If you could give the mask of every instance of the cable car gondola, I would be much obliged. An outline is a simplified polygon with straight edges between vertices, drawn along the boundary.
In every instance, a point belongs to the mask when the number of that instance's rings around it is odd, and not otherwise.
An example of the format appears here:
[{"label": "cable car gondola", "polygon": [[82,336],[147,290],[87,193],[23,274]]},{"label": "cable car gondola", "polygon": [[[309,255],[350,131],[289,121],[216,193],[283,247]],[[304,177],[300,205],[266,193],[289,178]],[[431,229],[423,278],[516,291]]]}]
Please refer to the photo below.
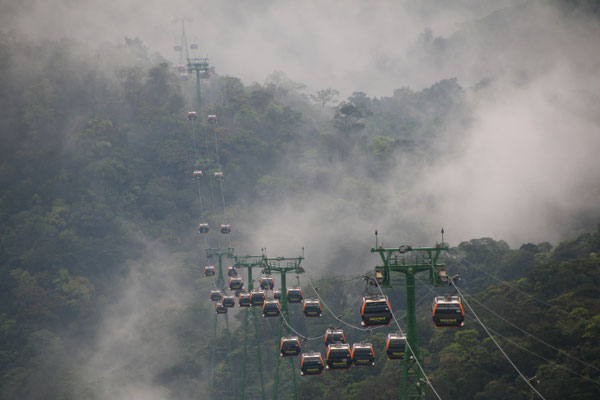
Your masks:
[{"label": "cable car gondola", "polygon": [[261,289],[268,290],[273,290],[274,288],[274,278],[269,276],[264,276],[259,279],[259,285]]},{"label": "cable car gondola", "polygon": [[265,301],[266,296],[264,291],[260,290],[253,290],[250,294],[250,298],[251,306],[260,306],[262,307]]},{"label": "cable car gondola", "polygon": [[220,227],[220,232],[223,234],[230,234],[231,232],[231,226],[228,224],[222,224]]},{"label": "cable car gondola", "polygon": [[292,356],[296,356],[300,354],[301,348],[300,339],[296,336],[287,336],[281,338],[280,347],[280,356],[285,357]]},{"label": "cable car gondola", "polygon": [[224,173],[222,172],[215,172],[213,175],[213,177],[215,180],[216,181],[224,181]]},{"label": "cable car gondola", "polygon": [[305,299],[304,302],[303,308],[303,312],[306,317],[320,317],[322,311],[320,301],[317,299]]},{"label": "cable car gondola", "polygon": [[239,277],[231,277],[229,281],[229,287],[230,289],[235,291],[240,290],[242,289],[244,285],[243,280],[242,278],[238,276]]},{"label": "cable car gondola", "polygon": [[207,265],[209,266],[204,266],[204,275],[207,277],[216,275],[215,274],[215,267],[211,265]]},{"label": "cable car gondola", "polygon": [[187,69],[185,65],[178,65],[177,67],[177,71],[181,73],[186,71]]},{"label": "cable car gondola", "polygon": [[194,170],[192,174],[193,180],[197,181],[198,180],[203,177],[203,173],[202,171],[197,169],[198,170]]},{"label": "cable car gondola", "polygon": [[207,223],[200,223],[198,229],[200,233],[208,233],[209,231],[209,224]]},{"label": "cable car gondola", "polygon": [[374,295],[363,297],[361,311],[362,323],[361,321],[362,326],[368,326],[389,325],[392,318],[392,308],[386,296]]},{"label": "cable car gondola", "polygon": [[216,305],[215,309],[217,314],[226,314],[228,310],[222,303],[216,303]]},{"label": "cable car gondola", "polygon": [[301,375],[320,375],[324,368],[324,363],[320,352],[309,352],[307,353],[302,353],[301,358]]},{"label": "cable car gondola", "polygon": [[213,124],[217,123],[217,116],[214,114],[210,114],[207,119],[208,121],[208,123]]},{"label": "cable car gondola", "polygon": [[280,314],[280,306],[279,301],[275,300],[265,300],[263,306],[263,317],[278,317]]},{"label": "cable car gondola", "polygon": [[185,81],[188,80],[189,76],[187,73],[182,73],[179,75],[181,80]]},{"label": "cable car gondola", "polygon": [[354,343],[352,347],[351,357],[354,365],[359,366],[373,366],[375,363],[375,357],[373,347],[371,343]]},{"label": "cable car gondola", "polygon": [[179,45],[174,45],[174,51],[181,51],[182,49],[183,48]]},{"label": "cable car gondola", "polygon": [[222,304],[226,307],[229,308],[231,308],[235,306],[235,300],[234,296],[223,296]]},{"label": "cable car gondola", "polygon": [[241,307],[250,307],[251,303],[250,302],[250,294],[248,293],[240,293],[238,299],[238,305]]},{"label": "cable car gondola", "polygon": [[229,266],[227,270],[227,273],[229,277],[237,277],[239,275],[237,269],[236,270],[235,266]]},{"label": "cable car gondola", "polygon": [[198,48],[198,44],[194,42],[193,41],[190,45],[190,48],[194,50],[197,50]]},{"label": "cable car gondola", "polygon": [[327,369],[348,369],[352,364],[352,359],[351,352],[349,344],[345,343],[333,343],[328,346],[326,354],[326,365]]},{"label": "cable car gondola", "polygon": [[281,300],[281,290],[278,289],[274,289],[272,293],[273,299],[277,300]]},{"label": "cable car gondola", "polygon": [[406,337],[400,333],[391,333],[387,335],[386,346],[386,352],[388,359],[404,359],[405,354],[406,350]]},{"label": "cable car gondola", "polygon": [[327,345],[334,343],[346,343],[346,340],[345,335],[342,329],[334,329],[330,328],[325,331],[325,337],[324,342],[326,347]]},{"label": "cable car gondola", "polygon": [[188,120],[196,120],[197,118],[197,112],[191,111],[192,112],[188,112],[188,117],[187,115]]},{"label": "cable car gondola", "polygon": [[303,293],[301,288],[289,288],[287,291],[287,299],[288,303],[301,303],[303,299]]},{"label": "cable car gondola", "polygon": [[460,327],[464,326],[464,310],[459,296],[453,296],[448,295],[444,296],[438,296],[434,298],[432,309],[432,316],[435,327]]},{"label": "cable car gondola", "polygon": [[221,301],[222,297],[222,294],[220,290],[211,290],[210,293],[210,297],[211,301],[217,301],[215,302]]}]

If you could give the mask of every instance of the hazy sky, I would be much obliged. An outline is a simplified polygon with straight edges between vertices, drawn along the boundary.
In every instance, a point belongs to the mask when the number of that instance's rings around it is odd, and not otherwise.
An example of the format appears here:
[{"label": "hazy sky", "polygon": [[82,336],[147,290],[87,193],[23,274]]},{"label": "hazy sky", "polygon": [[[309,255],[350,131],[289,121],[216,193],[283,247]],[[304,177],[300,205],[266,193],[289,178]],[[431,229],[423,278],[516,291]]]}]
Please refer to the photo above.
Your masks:
[{"label": "hazy sky", "polygon": [[179,41],[181,29],[175,19],[185,17],[188,40],[199,43],[198,56],[209,56],[218,73],[241,77],[247,84],[253,81],[263,82],[268,73],[281,69],[293,80],[307,84],[312,91],[332,86],[347,94],[359,90],[374,95],[390,95],[393,89],[402,86],[426,86],[444,77],[440,73],[416,64],[420,61],[409,54],[427,27],[437,36],[449,36],[465,24],[511,4],[518,4],[523,0],[505,0],[449,1],[437,0],[405,1],[360,1],[344,0],[292,2],[259,0],[248,2],[228,0],[222,1],[185,0],[157,1],[39,0],[0,0],[0,19],[3,32],[12,28],[33,37],[54,38],[74,38],[96,46],[104,42],[121,43],[124,37],[139,38],[153,51],[160,52],[175,62],[179,60],[172,46]]}]

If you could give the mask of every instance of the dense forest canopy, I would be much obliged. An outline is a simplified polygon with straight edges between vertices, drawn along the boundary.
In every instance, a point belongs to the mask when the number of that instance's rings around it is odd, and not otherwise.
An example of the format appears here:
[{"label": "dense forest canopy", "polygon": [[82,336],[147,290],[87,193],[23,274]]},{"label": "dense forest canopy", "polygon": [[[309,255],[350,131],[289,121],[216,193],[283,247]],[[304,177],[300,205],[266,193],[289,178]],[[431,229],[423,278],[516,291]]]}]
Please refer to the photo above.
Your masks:
[{"label": "dense forest canopy", "polygon": [[[196,229],[201,217],[192,171],[196,163],[209,176],[223,166],[225,211],[216,192],[204,186],[203,215],[215,228],[230,216],[235,254],[267,254],[294,257],[305,247],[307,274],[299,282],[352,324],[361,324],[356,300],[366,292],[361,276],[378,262],[369,252],[376,228],[384,245],[433,244],[443,223],[452,247],[443,259],[471,306],[463,330],[434,329],[431,322],[431,298],[452,289],[418,287],[418,322],[424,354],[424,370],[443,399],[530,399],[534,395],[502,356],[475,318],[475,311],[516,364],[547,399],[597,399],[600,393],[600,222],[597,148],[600,141],[598,59],[597,1],[570,1],[541,6],[539,2],[522,2],[499,9],[472,10],[471,21],[445,37],[425,29],[408,52],[413,62],[399,70],[419,83],[393,87],[383,78],[376,83],[389,93],[376,96],[357,88],[309,87],[274,67],[261,84],[223,73],[216,62],[212,77],[201,82],[202,103],[197,105],[195,80],[181,81],[174,57],[155,52],[147,41],[134,37],[94,46],[77,38],[43,38],[18,31],[32,21],[21,17],[12,29],[0,33],[0,399],[189,399],[208,392],[213,306],[207,299],[212,282],[202,276],[205,245],[226,246],[225,239],[214,235],[204,244]],[[346,331],[351,343],[367,339],[376,349],[376,366],[299,379],[300,398],[388,399],[397,396],[401,364],[387,359],[382,350],[389,329],[370,332]],[[217,354],[215,389],[222,399],[239,390],[236,367],[242,358],[242,313],[233,313],[231,355]],[[260,322],[267,388],[272,391],[276,323],[267,319]],[[326,312],[318,321],[308,321],[292,307],[290,324],[314,338],[337,321]],[[386,292],[400,321],[406,300],[400,285]],[[539,44],[540,52],[515,62],[528,48],[518,46],[518,35]],[[199,110],[196,152],[187,111]],[[490,42],[504,50],[480,63],[464,54],[487,55]],[[259,385],[255,370],[246,389],[251,398],[258,398]],[[290,398],[291,381],[287,376],[280,383],[280,398]],[[209,112],[218,116],[214,139],[204,119]],[[396,60],[383,61],[375,72],[384,78]],[[426,70],[439,65],[442,77],[431,80]],[[267,16],[282,10],[259,1]],[[567,48],[564,58],[557,60],[556,41]],[[527,25],[523,21],[541,9],[543,17]],[[307,349],[323,351],[321,341],[304,343]],[[18,17],[22,6],[1,6]],[[414,68],[424,68],[417,80]],[[219,159],[213,150],[218,139]]]}]

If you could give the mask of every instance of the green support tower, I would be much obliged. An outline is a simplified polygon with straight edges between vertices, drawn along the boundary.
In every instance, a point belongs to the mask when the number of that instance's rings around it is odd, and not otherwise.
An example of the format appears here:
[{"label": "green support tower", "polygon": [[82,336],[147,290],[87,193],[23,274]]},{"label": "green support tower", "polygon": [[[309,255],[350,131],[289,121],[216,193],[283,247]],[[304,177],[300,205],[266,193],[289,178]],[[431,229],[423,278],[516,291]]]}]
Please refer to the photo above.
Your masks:
[{"label": "green support tower", "polygon": [[[278,257],[274,258],[270,258],[263,256],[265,266],[264,272],[271,275],[274,271],[280,273],[281,279],[281,314],[285,321],[290,321],[288,309],[286,275],[289,271],[298,274],[303,273],[304,269],[300,265],[304,258],[301,256],[293,258]],[[280,353],[279,346],[282,336],[282,320],[278,325],[278,331],[276,355],[276,360],[273,389],[273,400],[278,400],[278,395],[280,358],[279,353]],[[298,393],[295,369],[294,360],[290,358],[290,365],[292,373],[294,392],[294,398],[298,400]],[[291,329],[286,325],[287,334],[291,334]]]},{"label": "green support tower", "polygon": [[188,58],[187,70],[190,74],[195,72],[196,78],[196,90],[197,100],[196,110],[201,116],[201,92],[200,79],[209,79],[210,75],[209,63],[208,58]]},{"label": "green support tower", "polygon": [[[206,251],[207,259],[212,260],[216,257],[218,260],[218,272],[216,282],[215,281],[217,288],[224,294],[226,290],[223,271],[223,257],[234,258],[234,248],[208,248]],[[217,341],[218,323],[219,317],[215,312],[210,365],[211,363],[209,386],[213,398],[222,398],[220,391],[217,391],[215,387],[215,374],[217,366],[216,357],[219,346]],[[225,322],[225,334],[226,344],[223,350],[225,362],[231,365],[231,360],[228,360],[231,353],[231,338],[228,317],[227,313],[223,315]],[[234,385],[232,384],[228,386],[234,393]],[[231,371],[232,380],[234,376],[233,371]]]},{"label": "green support tower", "polygon": [[[261,399],[265,400],[265,394],[263,368],[261,349],[261,343],[256,308],[251,306],[244,311],[243,328],[244,335],[243,348],[243,355],[241,376],[240,389],[240,400],[244,400],[246,395],[247,365],[248,342],[249,330],[248,324],[249,316],[251,315],[254,327],[256,344],[255,346],[256,354],[257,368],[260,380],[261,390]],[[258,268],[263,269],[265,265],[262,256],[245,256],[241,257],[235,256],[235,267],[239,269],[243,268],[247,269],[248,292],[253,291],[253,276],[252,272],[253,268]]]},{"label": "green support tower", "polygon": [[438,261],[441,251],[448,250],[448,246],[443,241],[443,235],[441,244],[437,244],[433,247],[421,247],[401,246],[397,248],[384,248],[378,244],[377,237],[376,231],[376,247],[371,249],[371,253],[378,253],[383,263],[375,267],[375,279],[382,288],[391,288],[391,272],[398,272],[404,274],[405,278],[407,311],[406,312],[406,339],[408,344],[405,355],[399,399],[404,400],[412,399],[425,400],[425,388],[427,384],[418,363],[422,366],[422,359],[419,344],[418,332],[416,322],[415,289],[415,276],[420,273],[428,273],[430,283],[434,286],[444,286],[446,282],[445,264],[439,264]]}]

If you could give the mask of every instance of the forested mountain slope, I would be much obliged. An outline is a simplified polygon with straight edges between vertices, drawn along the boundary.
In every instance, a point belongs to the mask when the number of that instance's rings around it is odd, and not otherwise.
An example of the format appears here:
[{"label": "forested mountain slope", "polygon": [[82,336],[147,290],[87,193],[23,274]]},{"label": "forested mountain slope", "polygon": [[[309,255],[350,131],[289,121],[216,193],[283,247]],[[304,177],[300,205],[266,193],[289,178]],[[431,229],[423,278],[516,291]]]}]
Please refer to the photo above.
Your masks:
[{"label": "forested mountain slope", "polygon": [[[207,339],[214,311],[206,296],[211,284],[200,276],[205,259],[196,229],[199,216],[190,167],[195,163],[188,122],[184,117],[193,105],[194,87],[181,82],[171,65],[158,55],[151,55],[139,40],[127,39],[119,46],[106,45],[93,51],[76,42],[54,40],[41,43],[6,34],[0,37],[0,397],[4,399],[195,398],[207,388],[209,345]],[[203,86],[203,110],[214,110],[221,121],[217,129],[226,179],[225,191],[240,251],[259,252],[252,241],[257,228],[254,212],[289,201],[293,206],[331,192],[332,214],[366,208],[368,215],[394,211],[387,198],[375,194],[380,184],[388,182],[391,166],[403,161],[415,170],[452,149],[444,127],[470,123],[466,99],[470,89],[462,88],[456,80],[444,80],[418,92],[403,87],[389,97],[372,98],[357,92],[334,107],[311,100],[301,87],[277,72],[264,83],[245,86],[238,78],[216,75]],[[488,325],[521,346],[547,357],[547,362],[521,352],[508,343],[505,347],[547,398],[597,399],[598,395],[600,237],[598,231],[552,247],[549,243],[526,244],[514,251],[506,243],[484,237],[457,245],[447,258],[448,269],[462,276],[461,288],[515,324],[590,365],[589,367],[540,344],[474,305]],[[435,330],[431,327],[428,305],[433,294],[424,290],[420,326],[424,334],[425,367],[444,398],[529,398],[530,394],[472,319],[459,331]],[[373,368],[326,374],[300,382],[302,398],[389,398],[397,393],[399,366],[384,359],[382,350]],[[358,274],[372,267],[362,236],[336,251],[334,261],[311,271],[322,295],[338,311],[357,321],[356,298],[365,290]],[[335,321],[327,317],[310,326],[294,310],[292,322],[311,334],[318,334]],[[264,322],[265,366],[273,367],[274,323]],[[403,310],[403,291],[390,293],[395,310]],[[209,170],[215,161],[212,154],[201,154],[199,162]],[[368,338],[380,350],[385,338],[381,332]],[[233,378],[225,373],[217,374],[217,383],[228,386]],[[233,340],[234,358],[240,359],[240,340]],[[207,203],[208,218],[218,219],[216,208]],[[409,184],[417,178],[408,174],[395,184]],[[547,303],[536,302],[522,292],[512,292],[511,285]],[[473,265],[511,284],[499,283]],[[564,366],[589,379],[575,376],[556,366]],[[341,219],[331,218],[333,232]],[[320,275],[328,267],[336,276]],[[360,334],[349,334],[352,340],[365,339]],[[450,146],[434,146],[438,139]]]}]

